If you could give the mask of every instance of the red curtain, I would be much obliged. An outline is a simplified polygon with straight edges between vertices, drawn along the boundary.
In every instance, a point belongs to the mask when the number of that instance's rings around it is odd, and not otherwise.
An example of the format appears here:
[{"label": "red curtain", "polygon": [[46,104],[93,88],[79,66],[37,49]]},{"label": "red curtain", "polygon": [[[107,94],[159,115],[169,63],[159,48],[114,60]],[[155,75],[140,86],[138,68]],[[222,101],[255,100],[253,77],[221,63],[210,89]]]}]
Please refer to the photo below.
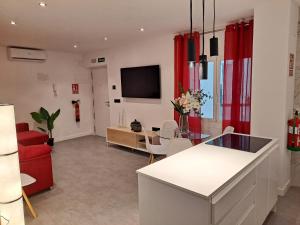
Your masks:
[{"label": "red curtain", "polygon": [[235,132],[249,134],[250,132],[251,97],[252,58],[253,46],[253,20],[248,23],[239,23],[226,26],[225,37],[224,69],[223,115],[223,131],[228,126],[232,126],[235,128]]},{"label": "red curtain", "polygon": [[[194,32],[193,37],[195,45],[196,53],[196,65],[191,68],[188,63],[188,39],[190,34],[179,35],[175,36],[174,41],[174,57],[175,55],[174,62],[175,69],[174,90],[174,94],[175,98],[179,97],[181,93],[180,94],[179,83],[183,86],[184,90],[193,89],[200,89],[199,71],[199,67],[200,43],[200,36],[199,32]],[[201,133],[201,118],[197,115],[190,114],[189,119],[189,127],[191,132],[197,133]],[[177,122],[179,121],[179,114],[174,110],[174,117]]]}]

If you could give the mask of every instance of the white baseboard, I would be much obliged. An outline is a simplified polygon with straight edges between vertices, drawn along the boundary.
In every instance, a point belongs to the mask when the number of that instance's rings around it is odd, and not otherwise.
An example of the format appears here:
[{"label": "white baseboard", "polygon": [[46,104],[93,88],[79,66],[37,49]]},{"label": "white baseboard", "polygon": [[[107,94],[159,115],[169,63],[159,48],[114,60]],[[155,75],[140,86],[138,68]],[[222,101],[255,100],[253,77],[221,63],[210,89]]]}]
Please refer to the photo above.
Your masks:
[{"label": "white baseboard", "polygon": [[286,184],[281,187],[278,187],[278,195],[281,196],[285,196],[286,193],[290,187],[291,182],[289,179]]},{"label": "white baseboard", "polygon": [[55,138],[55,142],[59,142],[72,139],[81,137],[90,135],[94,135],[94,132],[92,131],[86,131],[88,132],[84,132],[71,135],[66,136],[59,138]]}]

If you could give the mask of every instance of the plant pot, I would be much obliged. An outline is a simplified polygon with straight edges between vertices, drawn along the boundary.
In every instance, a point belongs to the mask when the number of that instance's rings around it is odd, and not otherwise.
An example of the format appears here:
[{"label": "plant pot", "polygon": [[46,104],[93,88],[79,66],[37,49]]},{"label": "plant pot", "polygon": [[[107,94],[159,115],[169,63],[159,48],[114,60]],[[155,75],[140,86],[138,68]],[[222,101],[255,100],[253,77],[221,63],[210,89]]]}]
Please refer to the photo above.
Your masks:
[{"label": "plant pot", "polygon": [[54,138],[49,138],[47,142],[48,145],[50,146],[54,146]]}]

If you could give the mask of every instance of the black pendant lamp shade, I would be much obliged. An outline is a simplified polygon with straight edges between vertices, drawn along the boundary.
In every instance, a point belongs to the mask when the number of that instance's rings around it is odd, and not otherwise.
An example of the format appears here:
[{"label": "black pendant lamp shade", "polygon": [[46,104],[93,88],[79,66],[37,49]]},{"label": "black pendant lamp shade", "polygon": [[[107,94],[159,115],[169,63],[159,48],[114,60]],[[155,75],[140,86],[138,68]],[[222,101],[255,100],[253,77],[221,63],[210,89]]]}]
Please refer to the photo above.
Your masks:
[{"label": "black pendant lamp shade", "polygon": [[218,37],[217,39],[214,35],[210,40],[210,56],[218,56]]},{"label": "black pendant lamp shade", "polygon": [[210,40],[210,56],[218,56],[218,38],[215,37],[215,0],[214,1],[214,12],[213,27],[213,36]]},{"label": "black pendant lamp shade", "polygon": [[204,54],[205,44],[205,36],[204,38],[205,32],[205,0],[202,0],[203,20],[203,25],[202,42],[202,54],[200,56],[200,73],[201,79],[205,80],[208,79],[208,68],[207,55]]},{"label": "black pendant lamp shade", "polygon": [[190,0],[190,35],[188,41],[188,61],[190,65],[194,65],[195,61],[196,61],[195,46],[195,45],[192,33],[192,0]]},{"label": "black pendant lamp shade", "polygon": [[191,65],[191,63],[195,63],[195,47],[194,40],[191,36],[188,40],[188,61]]},{"label": "black pendant lamp shade", "polygon": [[206,80],[208,79],[208,66],[207,55],[200,55],[200,60],[201,72],[202,74],[201,79]]}]

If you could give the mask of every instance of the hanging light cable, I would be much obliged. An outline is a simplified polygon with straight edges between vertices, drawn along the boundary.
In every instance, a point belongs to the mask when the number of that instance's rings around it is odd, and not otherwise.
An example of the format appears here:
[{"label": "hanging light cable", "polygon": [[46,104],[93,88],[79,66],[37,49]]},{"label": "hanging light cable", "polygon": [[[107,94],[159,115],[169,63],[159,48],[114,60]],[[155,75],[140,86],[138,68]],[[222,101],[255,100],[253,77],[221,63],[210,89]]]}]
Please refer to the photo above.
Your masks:
[{"label": "hanging light cable", "polygon": [[204,52],[205,48],[205,36],[204,38],[205,32],[205,0],[202,0],[202,4],[203,16],[203,22],[202,43],[202,54],[200,56],[200,73],[201,79],[206,80],[208,77],[208,69],[207,54],[206,56]]},{"label": "hanging light cable", "polygon": [[215,37],[215,7],[216,9],[215,4],[215,0],[213,2],[214,13],[213,22],[213,36],[210,40],[210,56],[218,56],[218,38]]},{"label": "hanging light cable", "polygon": [[193,27],[192,12],[192,0],[190,0],[190,33],[188,41],[188,61],[190,66],[194,66],[195,62],[195,57],[196,59],[195,52],[195,47],[192,31]]}]

